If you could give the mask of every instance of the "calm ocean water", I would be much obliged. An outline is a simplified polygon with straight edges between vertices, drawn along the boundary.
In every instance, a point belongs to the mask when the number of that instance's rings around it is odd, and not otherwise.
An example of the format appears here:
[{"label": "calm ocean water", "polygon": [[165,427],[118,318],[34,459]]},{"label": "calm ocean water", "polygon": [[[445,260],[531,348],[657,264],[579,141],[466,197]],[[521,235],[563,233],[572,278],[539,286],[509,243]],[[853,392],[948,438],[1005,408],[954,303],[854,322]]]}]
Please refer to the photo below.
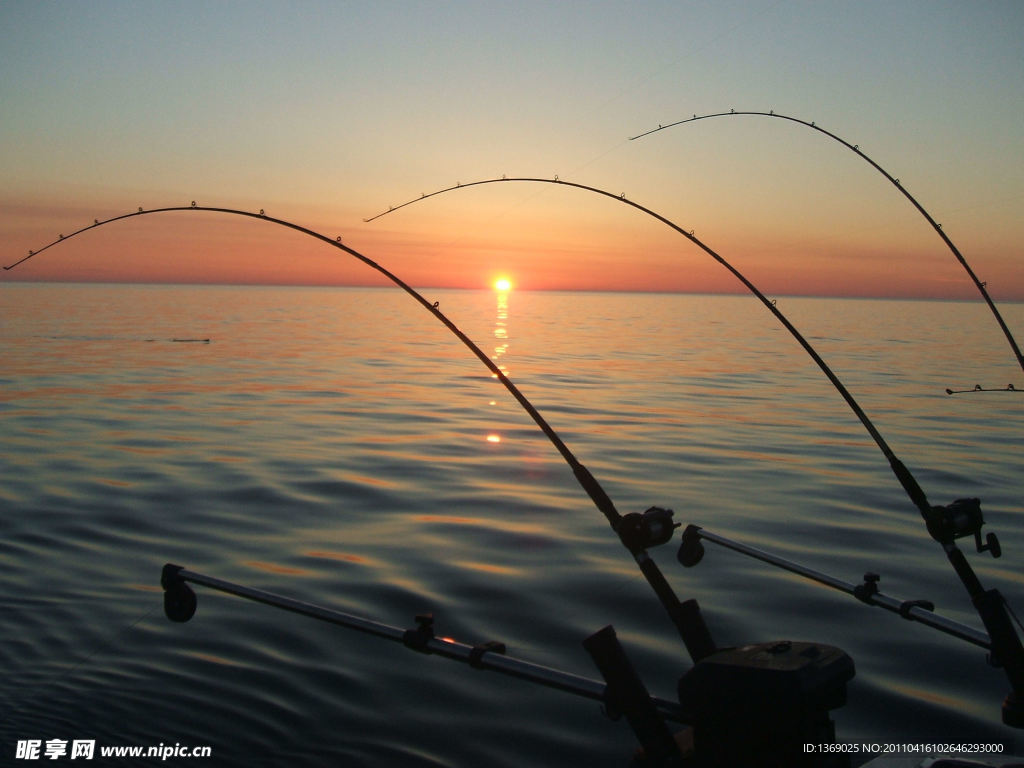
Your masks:
[{"label": "calm ocean water", "polygon": [[[652,691],[669,698],[690,661],[644,580],[551,445],[487,371],[433,318],[398,291],[358,289],[7,284],[0,286],[0,750],[9,764],[18,739],[94,739],[98,744],[211,745],[214,766],[419,765],[424,766],[625,765],[635,743],[626,723],[606,720],[597,705],[200,588],[197,616],[183,625],[163,617],[159,576],[165,562],[401,626],[432,610],[440,633],[469,643],[502,639],[514,656],[597,678],[580,641],[611,622]],[[506,369],[624,512],[667,505],[681,522],[698,524],[854,582],[870,569],[882,574],[881,589],[899,598],[930,598],[944,616],[979,626],[962,588],[870,439],[825,378],[753,298],[662,295],[437,292],[427,295]],[[1024,612],[1024,476],[1020,449],[1024,410],[1022,395],[1006,392],[946,396],[945,388],[1024,386],[1009,349],[983,304],[782,298],[779,305],[829,361],[936,504],[976,495],[1005,550],[1001,560],[968,552],[982,579]],[[847,706],[834,713],[841,741],[984,741],[1022,752],[1022,735],[1000,725],[999,706],[1008,686],[977,648],[711,545],[702,565],[686,571],[675,561],[675,541],[653,553],[681,597],[696,597],[719,645],[787,638],[838,644],[857,661]],[[1017,336],[1024,335],[1024,304],[1001,306]]]}]

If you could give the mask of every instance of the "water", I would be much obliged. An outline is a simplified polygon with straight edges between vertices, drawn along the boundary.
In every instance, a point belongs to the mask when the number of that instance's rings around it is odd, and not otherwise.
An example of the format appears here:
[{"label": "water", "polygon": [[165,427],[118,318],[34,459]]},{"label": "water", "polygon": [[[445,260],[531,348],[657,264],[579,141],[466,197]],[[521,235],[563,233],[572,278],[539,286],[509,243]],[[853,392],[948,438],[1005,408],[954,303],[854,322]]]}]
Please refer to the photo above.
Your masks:
[{"label": "water", "polygon": [[[488,372],[433,318],[398,291],[358,289],[5,284],[0,292],[0,584],[0,749],[8,762],[18,739],[94,739],[98,744],[211,745],[217,766],[421,765],[425,766],[624,765],[635,746],[627,725],[605,719],[595,704],[199,588],[199,610],[191,623],[174,625],[163,618],[159,577],[164,562],[401,626],[432,610],[440,633],[469,643],[502,639],[513,656],[597,678],[580,641],[611,622],[652,691],[669,699],[689,660],[644,580],[552,446]],[[503,366],[625,512],[662,504],[677,516],[854,582],[868,569],[882,573],[881,589],[899,598],[931,598],[944,616],[979,626],[962,588],[866,433],[809,359],[756,301],[747,297],[435,292],[442,309]],[[985,307],[974,303],[782,299],[780,305],[832,365],[936,504],[977,495],[1006,552],[1001,560],[969,553],[984,583],[1024,607],[1020,394],[945,395],[945,387],[1021,385],[1020,372]],[[983,741],[1021,752],[1022,736],[998,722],[1007,683],[979,649],[714,546],[697,569],[680,568],[673,543],[653,553],[682,598],[697,597],[719,645],[791,638],[838,644],[857,660],[847,706],[835,713],[841,741]],[[1002,305],[1010,327],[1024,332],[1024,305]]]}]

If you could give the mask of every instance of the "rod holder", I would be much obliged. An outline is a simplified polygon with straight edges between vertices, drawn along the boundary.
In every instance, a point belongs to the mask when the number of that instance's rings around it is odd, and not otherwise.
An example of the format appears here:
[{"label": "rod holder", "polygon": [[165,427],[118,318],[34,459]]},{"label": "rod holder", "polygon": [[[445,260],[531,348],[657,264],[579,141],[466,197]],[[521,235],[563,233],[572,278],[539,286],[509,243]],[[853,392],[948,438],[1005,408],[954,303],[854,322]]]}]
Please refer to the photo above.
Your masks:
[{"label": "rod holder", "polygon": [[901,600],[877,590],[880,577],[876,574],[866,574],[861,584],[854,584],[713,532],[695,525],[689,525],[684,531],[680,555],[682,562],[684,549],[691,553],[699,549],[700,557],[688,564],[692,567],[704,554],[703,540],[796,574],[854,597],[868,605],[875,606],[899,615],[903,619],[920,623],[989,651],[994,647],[992,641],[986,633],[934,613],[934,603],[924,599]]},{"label": "rod holder", "polygon": [[[195,572],[173,564],[166,564],[161,575],[161,584],[165,591],[165,610],[172,605],[167,617],[173,621],[187,621],[195,611],[195,595],[186,582],[351,630],[380,639],[402,644],[416,651],[464,663],[478,670],[487,670],[594,701],[607,702],[607,684],[597,679],[587,678],[506,655],[504,643],[493,642],[471,645],[435,634],[432,617],[427,613],[416,617],[416,628],[406,629],[227,581]],[[681,708],[676,702],[652,696],[649,703],[663,719],[683,723]]]},{"label": "rod holder", "polygon": [[696,599],[688,599],[680,604],[680,611],[685,632],[683,639],[691,658],[695,664],[717,651],[717,647],[704,620],[702,612]]},{"label": "rod holder", "polygon": [[682,758],[678,745],[661,716],[653,705],[647,690],[618,640],[613,627],[608,625],[583,641],[584,648],[592,658],[607,683],[605,702],[610,714],[620,714],[625,716],[641,745],[644,753],[643,763],[658,766],[669,765]]}]

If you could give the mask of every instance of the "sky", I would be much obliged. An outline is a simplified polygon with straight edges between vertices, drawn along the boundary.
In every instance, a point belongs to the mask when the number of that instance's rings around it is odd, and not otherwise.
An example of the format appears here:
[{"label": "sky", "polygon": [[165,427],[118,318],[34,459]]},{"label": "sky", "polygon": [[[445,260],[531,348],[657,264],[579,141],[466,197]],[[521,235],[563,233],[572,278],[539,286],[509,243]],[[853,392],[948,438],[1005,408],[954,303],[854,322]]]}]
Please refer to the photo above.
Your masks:
[{"label": "sky", "polygon": [[[142,208],[200,204],[266,212],[342,240],[418,287],[486,287],[503,274],[519,289],[743,292],[737,280],[677,232],[618,201],[576,189],[528,182],[472,186],[429,198],[366,224],[363,219],[441,188],[501,177],[559,178],[621,194],[689,230],[770,294],[977,298],[977,290],[934,230],[900,193],[861,158],[815,130],[773,118],[733,116],[688,123],[630,142],[629,137],[696,114],[767,109],[811,121],[855,144],[910,191],[944,228],[996,300],[1024,300],[1024,4],[1017,2],[775,0],[486,2],[63,2],[0,0],[0,261],[7,265],[82,225]],[[138,217],[88,231],[1,275],[0,279],[380,285],[380,276],[335,249],[269,223],[212,213],[182,212]]]}]

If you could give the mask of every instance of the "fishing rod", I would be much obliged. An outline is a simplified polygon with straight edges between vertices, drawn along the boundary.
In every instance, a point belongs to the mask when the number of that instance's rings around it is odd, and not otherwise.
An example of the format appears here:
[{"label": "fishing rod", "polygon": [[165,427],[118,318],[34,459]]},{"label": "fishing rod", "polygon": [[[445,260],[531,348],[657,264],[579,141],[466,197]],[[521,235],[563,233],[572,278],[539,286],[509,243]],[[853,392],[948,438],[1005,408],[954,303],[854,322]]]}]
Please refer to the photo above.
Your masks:
[{"label": "fishing rod", "polygon": [[498,183],[523,182],[561,185],[601,195],[632,207],[654,218],[685,237],[733,274],[782,324],[818,366],[849,406],[888,461],[895,476],[924,519],[929,534],[940,544],[956,574],[965,588],[991,639],[993,656],[1004,668],[1012,689],[1003,706],[1004,721],[1024,729],[1024,647],[1009,617],[1005,600],[997,590],[986,590],[963,553],[955,543],[958,538],[973,536],[979,553],[987,551],[995,558],[1001,553],[995,533],[988,533],[983,545],[980,532],[984,522],[979,499],[958,499],[947,505],[932,505],[912,473],[895,454],[853,396],[814,348],[781,311],[774,301],[770,300],[746,277],[723,257],[689,231],[649,208],[627,198],[596,187],[555,178],[517,177],[504,176],[447,187],[405,202],[364,220],[370,222],[413,204],[451,191]]},{"label": "fishing rod", "polygon": [[[1024,357],[1015,339],[986,289],[986,282],[982,282],[968,264],[965,258],[943,229],[901,182],[890,174],[860,149],[859,145],[853,144],[812,122],[774,112],[729,110],[731,111],[690,117],[631,137],[631,141],[680,125],[706,119],[730,116],[758,116],[781,119],[805,126],[825,135],[843,145],[867,162],[880,173],[907,198],[935,230],[967,273],[985,301],[1003,332],[1022,370],[1024,370]],[[988,391],[977,388],[973,390],[961,390],[961,392],[972,391]]]},{"label": "fishing rod", "polygon": [[929,507],[925,495],[909,471],[897,457],[863,409],[824,360],[777,306],[776,302],[767,298],[752,282],[723,257],[694,235],[694,230],[688,230],[649,208],[626,197],[624,193],[618,195],[596,187],[560,179],[556,176],[552,179],[529,177],[510,177],[504,176],[499,179],[486,179],[444,188],[403,203],[363,220],[370,222],[408,206],[436,196],[457,190],[492,184],[522,182],[560,185],[593,193],[615,200],[634,208],[659,221],[686,238],[725,268],[745,286],[776,318],[789,332],[818,366],[843,398],[887,459],[895,474],[914,503],[928,516],[924,509]]},{"label": "fishing rod", "polygon": [[532,419],[558,451],[571,469],[577,481],[606,519],[630,552],[647,581],[654,591],[691,655],[695,659],[703,653],[708,644],[706,628],[695,600],[680,601],[665,577],[648,553],[646,548],[670,541],[677,525],[673,523],[671,510],[652,507],[642,513],[620,514],[600,483],[573,453],[541,414],[489,356],[450,320],[439,307],[439,302],[431,302],[395,274],[378,263],[343,243],[340,236],[333,238],[293,222],[267,215],[262,208],[258,213],[223,207],[201,206],[192,201],[190,206],[172,206],[150,209],[139,208],[135,211],[104,220],[94,219],[93,224],[81,228],[66,236],[62,234],[55,240],[4,268],[10,270],[53,247],[83,233],[111,223],[140,216],[172,212],[210,212],[247,217],[292,229],[342,250],[378,272],[414,299],[437,319],[469,349],[502,384]]},{"label": "fishing rod", "polygon": [[986,392],[1007,391],[1011,392],[1024,391],[1015,389],[1014,385],[1011,383],[1004,388],[987,388],[983,387],[979,384],[970,389],[960,390],[946,389],[946,393],[949,395],[960,394],[970,392]]}]

